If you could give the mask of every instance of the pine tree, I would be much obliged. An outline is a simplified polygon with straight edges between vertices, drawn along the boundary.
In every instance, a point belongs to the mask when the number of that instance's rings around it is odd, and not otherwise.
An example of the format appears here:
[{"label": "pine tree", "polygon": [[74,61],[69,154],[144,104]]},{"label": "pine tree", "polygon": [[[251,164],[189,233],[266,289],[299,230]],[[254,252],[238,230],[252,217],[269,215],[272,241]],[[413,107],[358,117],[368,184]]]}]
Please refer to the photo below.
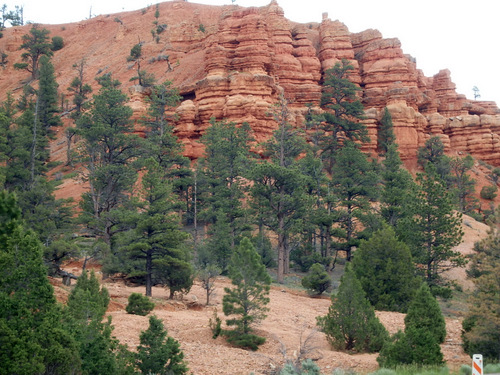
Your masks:
[{"label": "pine tree", "polygon": [[349,80],[349,74],[354,68],[348,60],[344,59],[340,62],[336,63],[334,67],[325,72],[321,102],[321,106],[326,109],[324,116],[324,122],[321,123],[320,127],[323,133],[319,139],[319,145],[329,173],[331,171],[335,162],[336,154],[346,140],[365,142],[369,140],[365,125],[360,122],[364,117],[364,108],[356,93],[360,88]]},{"label": "pine tree", "polygon": [[400,219],[407,217],[410,213],[408,208],[410,203],[414,198],[415,190],[415,185],[412,176],[406,169],[402,167],[403,164],[399,156],[396,144],[390,144],[386,153],[384,161],[382,163],[383,166],[381,174],[382,186],[380,199],[381,207],[380,211],[382,216],[388,224],[396,228]]},{"label": "pine tree", "polygon": [[[247,177],[251,166],[250,145],[253,139],[250,135],[251,129],[247,123],[238,126],[234,123],[224,121],[218,122],[212,119],[211,125],[202,137],[202,142],[205,146],[205,156],[203,162],[203,170],[207,196],[204,211],[202,215],[207,222],[214,224],[215,230],[210,231],[211,238],[208,243],[223,241],[224,236],[229,242],[230,248],[226,251],[232,251],[240,240],[242,235],[249,227],[246,211],[243,204],[246,188],[243,178]],[[216,258],[220,261],[219,266],[226,268],[230,255],[225,253],[226,257],[220,255]],[[227,227],[227,232],[222,236],[220,231],[221,227]]]},{"label": "pine tree", "polygon": [[306,272],[309,266],[319,259],[325,260],[331,256],[331,236],[332,226],[337,214],[334,209],[334,201],[331,186],[331,182],[324,170],[324,166],[320,158],[311,149],[306,155],[298,161],[300,169],[305,178],[305,191],[312,204],[302,217],[302,240],[303,246],[292,253],[293,261]]},{"label": "pine tree", "polygon": [[69,323],[73,335],[79,346],[79,352],[82,362],[82,369],[85,374],[118,374],[120,370],[119,362],[117,358],[120,352],[118,342],[112,335],[111,317],[108,318],[106,322],[102,322],[109,303],[109,294],[106,288],[100,286],[98,279],[93,271],[88,275],[85,270],[78,279],[77,283],[68,298],[67,311],[69,318]]},{"label": "pine tree", "polygon": [[55,79],[54,68],[48,56],[44,55],[40,57],[39,86],[37,94],[37,112],[38,120],[41,126],[41,136],[46,136],[52,140],[54,137],[54,133],[52,129],[55,126],[61,126],[62,122],[59,116],[60,110],[58,106],[58,85]]},{"label": "pine tree", "polygon": [[269,302],[269,295],[271,279],[257,252],[248,238],[244,238],[233,253],[229,267],[229,276],[234,287],[232,288],[225,288],[225,294],[223,298],[223,311],[225,315],[230,317],[226,322],[228,326],[235,326],[235,330],[228,332],[229,340],[241,346],[248,346],[254,350],[264,341],[255,336],[251,335],[253,325],[266,317],[266,311],[269,310],[265,307]]},{"label": "pine tree", "polygon": [[387,107],[385,107],[383,115],[380,121],[380,128],[377,134],[378,142],[378,146],[377,148],[380,154],[383,155],[387,153],[391,145],[395,143],[396,138],[394,133],[393,126],[392,117]]},{"label": "pine tree", "polygon": [[366,241],[362,241],[353,260],[353,269],[365,292],[370,303],[378,310],[398,311],[405,312],[413,298],[420,282],[415,276],[415,269],[410,250],[406,244],[398,240],[392,227],[386,226],[384,228],[376,232]]},{"label": "pine tree", "polygon": [[22,35],[23,42],[19,48],[26,50],[21,56],[23,63],[15,63],[13,68],[24,70],[26,70],[31,73],[32,79],[36,79],[38,76],[40,58],[44,55],[49,57],[53,55],[52,45],[48,37],[50,31],[44,28],[42,30],[38,24],[34,24],[30,30],[29,34]]},{"label": "pine tree", "polygon": [[460,252],[453,250],[453,247],[459,244],[463,235],[461,227],[461,215],[456,214],[445,186],[432,165],[428,165],[425,173],[417,175],[418,189],[416,199],[411,205],[411,212],[413,216],[401,221],[399,231],[401,239],[409,245],[415,262],[420,265],[426,281],[429,286],[434,289],[433,293],[448,293],[440,274],[448,269],[465,265],[465,260]]},{"label": "pine tree", "polygon": [[435,297],[431,293],[429,286],[423,282],[417,291],[414,298],[410,304],[405,320],[405,325],[406,329],[413,327],[417,329],[422,329],[432,333],[439,344],[444,342],[446,335],[446,326],[445,321],[438,303]]},{"label": "pine tree", "polygon": [[475,285],[475,291],[470,297],[468,302],[469,310],[462,324],[463,329],[462,336],[464,351],[470,355],[477,353],[482,353],[484,357],[493,361],[497,361],[500,356],[500,234],[497,228],[492,228],[487,238],[475,244],[475,252],[472,257],[469,274]]},{"label": "pine tree", "polygon": [[331,277],[326,271],[324,266],[318,263],[314,263],[310,268],[308,273],[302,280],[302,286],[312,291],[314,294],[319,295],[326,291],[331,285]]},{"label": "pine tree", "polygon": [[167,375],[171,374],[180,375],[188,373],[188,369],[184,359],[184,355],[177,340],[167,335],[167,332],[161,320],[153,315],[149,319],[149,326],[147,330],[140,333],[140,344],[137,350],[137,365],[142,374],[156,374]]},{"label": "pine tree", "polygon": [[431,333],[423,329],[412,328],[405,329],[404,333],[400,331],[392,337],[392,342],[386,344],[382,349],[377,359],[380,367],[387,368],[396,368],[403,365],[424,366],[439,366],[443,364],[443,356],[440,347],[435,338]]},{"label": "pine tree", "polygon": [[124,212],[117,214],[117,210],[122,209],[129,200],[130,192],[137,177],[137,168],[133,163],[140,155],[139,138],[133,134],[130,119],[133,110],[125,104],[127,99],[126,95],[119,90],[120,82],[115,80],[109,75],[105,75],[99,78],[101,88],[98,94],[94,96],[90,111],[82,116],[76,123],[83,140],[82,153],[83,163],[87,172],[85,176],[89,183],[90,191],[82,195],[80,220],[85,223],[91,234],[104,240],[108,246],[112,247],[112,237],[124,229],[122,225]]},{"label": "pine tree", "polygon": [[451,193],[454,198],[455,204],[461,213],[469,213],[478,207],[478,200],[474,197],[476,180],[470,177],[469,173],[474,165],[474,160],[469,154],[464,158],[457,157],[450,160],[450,164],[451,178],[450,176]]},{"label": "pine tree", "polygon": [[299,130],[292,127],[289,122],[290,115],[286,100],[282,94],[280,100],[276,105],[274,116],[279,126],[265,146],[266,153],[270,156],[268,160],[257,164],[252,171],[251,178],[254,184],[251,190],[252,199],[251,204],[258,217],[259,221],[277,234],[278,240],[277,262],[278,266],[277,281],[283,283],[284,275],[289,272],[290,254],[290,236],[296,229],[309,203],[308,198],[305,194],[305,178],[300,169],[297,159],[300,154],[305,151],[305,144]]},{"label": "pine tree", "polygon": [[352,248],[358,246],[360,239],[364,236],[363,231],[369,228],[368,223],[368,213],[371,209],[370,200],[376,198],[378,194],[378,179],[366,157],[353,142],[346,142],[343,148],[336,153],[334,166],[332,170],[332,179],[333,195],[337,201],[338,209],[338,222],[340,229],[336,231],[336,236],[340,240],[336,245],[339,250],[345,251],[347,260],[350,261]]},{"label": "pine tree", "polygon": [[[73,101],[74,106],[71,110],[72,112],[70,115],[71,119],[76,122],[82,115],[83,111],[89,107],[88,96],[92,91],[92,87],[88,84],[84,83],[85,63],[85,59],[81,59],[78,63],[73,64],[73,68],[76,70],[77,74],[73,79],[67,89],[69,92],[73,94]],[[74,126],[66,127],[65,133],[67,146],[66,151],[67,158],[66,165],[69,166],[73,166],[74,153],[71,147],[73,138],[77,135],[78,129]]]},{"label": "pine tree", "polygon": [[428,164],[432,165],[439,177],[440,177],[447,187],[449,187],[450,179],[450,158],[444,154],[445,147],[439,136],[433,136],[426,141],[424,146],[420,148],[417,153],[418,162],[425,170]]},{"label": "pine tree", "polygon": [[337,295],[332,295],[332,303],[326,316],[317,318],[317,324],[326,335],[327,339],[334,349],[345,351],[368,352],[376,352],[380,350],[385,342],[388,338],[388,334],[386,330],[375,315],[374,309],[366,298],[365,294],[360,283],[349,265],[342,277]]},{"label": "pine tree", "polygon": [[446,328],[444,319],[437,301],[432,295],[429,288],[426,283],[422,283],[409,307],[408,312],[405,318],[405,329],[404,333],[400,331],[383,347],[377,360],[381,367],[386,367],[393,368],[405,364],[411,364],[419,366],[426,365],[443,365],[443,355],[439,344],[444,342],[446,334]]},{"label": "pine tree", "polygon": [[[119,245],[114,260],[106,264],[105,271],[112,273],[125,273],[131,279],[145,283],[146,289],[146,296],[152,296],[152,286],[163,281],[170,289],[172,298],[175,291],[191,288],[193,272],[188,251],[185,243],[189,235],[182,231],[179,218],[174,209],[174,198],[170,184],[166,181],[165,172],[155,159],[151,158],[145,161],[146,169],[142,179],[142,187],[139,191],[138,198],[138,212],[132,215],[133,228],[122,233],[118,241]],[[179,280],[180,274],[185,275]]]},{"label": "pine tree", "polygon": [[45,247],[44,258],[51,266],[51,273],[59,270],[59,265],[63,260],[66,254],[56,252],[53,243],[64,238],[73,227],[72,210],[69,201],[55,199],[54,192],[58,182],[47,178],[46,174],[51,165],[49,159],[49,140],[53,134],[52,127],[61,123],[57,112],[57,86],[53,72],[53,68],[47,56],[42,56],[41,63],[39,89],[35,90],[27,85],[23,96],[17,103],[9,96],[2,106],[0,113],[4,113],[4,121],[6,141],[3,151],[5,156],[4,179],[4,186],[10,191],[15,191],[18,198],[18,203],[22,211],[26,226],[36,232]]},{"label": "pine tree", "polygon": [[24,229],[21,219],[21,212],[17,206],[14,194],[0,191],[0,222],[2,223],[0,233],[0,348],[0,373],[32,374],[39,373],[68,374],[79,370],[80,361],[75,341],[64,326],[62,311],[56,303],[53,289],[47,278],[47,271],[42,262],[42,246],[34,232]]}]

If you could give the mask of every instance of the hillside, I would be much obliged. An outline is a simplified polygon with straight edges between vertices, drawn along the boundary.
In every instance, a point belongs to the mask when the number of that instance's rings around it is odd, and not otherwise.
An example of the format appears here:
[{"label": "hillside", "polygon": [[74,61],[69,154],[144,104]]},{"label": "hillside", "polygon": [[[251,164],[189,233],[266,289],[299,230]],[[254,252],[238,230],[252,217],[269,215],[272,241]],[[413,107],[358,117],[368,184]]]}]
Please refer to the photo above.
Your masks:
[{"label": "hillside", "polygon": [[[205,293],[199,282],[195,282],[190,292],[180,300],[167,300],[168,294],[165,288],[153,287],[153,299],[156,304],[153,313],[162,319],[170,335],[180,342],[190,369],[194,374],[201,375],[223,374],[228,375],[247,375],[252,371],[257,375],[269,374],[284,363],[285,359],[294,360],[299,354],[300,350],[305,350],[305,357],[315,358],[323,373],[331,373],[336,367],[364,374],[376,370],[378,366],[376,359],[378,354],[349,354],[332,350],[323,333],[317,331],[315,325],[316,317],[327,313],[331,301],[326,296],[319,298],[311,298],[300,288],[294,287],[298,275],[292,274],[287,277],[287,286],[272,285],[268,316],[257,328],[257,333],[265,337],[267,342],[254,352],[231,347],[223,338],[212,340],[209,322],[215,307],[222,318],[222,306],[223,288],[230,286],[230,281],[222,276],[217,279],[215,294],[211,297],[211,306],[205,306]],[[122,343],[126,343],[131,348],[135,348],[139,343],[139,333],[148,328],[148,317],[126,314],[127,297],[134,292],[144,293],[144,288],[127,285],[121,280],[107,280],[102,283],[109,291],[111,299],[108,311],[113,320],[114,334]],[[445,312],[447,332],[445,343],[441,345],[442,352],[449,368],[456,371],[461,365],[470,363],[470,357],[462,351],[461,342],[462,300],[457,309],[453,306],[447,307]],[[464,217],[464,240],[458,248],[463,254],[471,253],[474,243],[484,237],[489,227],[468,217]],[[380,311],[376,314],[391,334],[404,328],[404,314]],[[448,276],[464,286],[466,290],[470,287],[463,269],[450,271]],[[71,287],[64,287],[59,279],[52,279],[59,301],[65,301]],[[77,274],[81,273],[81,262],[73,262],[66,265],[65,270]],[[333,278],[338,279],[343,270],[340,265],[334,272]],[[99,273],[99,265],[93,268]]]},{"label": "hillside", "polygon": [[[247,375],[252,371],[257,375],[270,374],[273,368],[281,366],[286,358],[292,360],[297,357],[300,349],[307,349],[306,357],[318,359],[317,363],[325,374],[330,373],[336,368],[349,369],[359,373],[367,373],[378,369],[376,359],[378,354],[350,354],[333,351],[327,342],[324,334],[316,330],[315,325],[316,317],[327,313],[331,301],[327,298],[311,298],[303,291],[280,286],[272,286],[271,291],[268,317],[256,329],[257,334],[266,337],[266,343],[255,352],[231,347],[224,338],[212,339],[208,323],[213,314],[215,307],[223,319],[222,308],[223,287],[230,286],[230,281],[220,276],[216,282],[216,293],[211,306],[205,307],[205,292],[197,282],[183,300],[169,301],[167,291],[159,287],[153,287],[153,299],[156,304],[153,313],[162,319],[170,335],[179,341],[189,364],[189,368],[195,375]],[[133,292],[143,293],[144,288],[127,286],[120,281],[109,281],[102,284],[110,291],[111,301],[107,314],[112,316],[115,336],[131,348],[135,348],[139,343],[139,332],[148,328],[148,317],[126,314],[125,309],[128,296]],[[449,368],[457,369],[463,364],[469,364],[470,358],[461,350],[461,318],[446,317],[447,335],[445,343],[441,346],[443,354]],[[391,312],[376,312],[379,318],[391,334],[404,327],[404,314]],[[63,301],[68,292],[68,287],[62,287],[59,280],[55,280],[57,297]],[[73,263],[67,269],[76,273],[81,270],[81,264]]]},{"label": "hillside", "polygon": [[[45,26],[53,36],[62,36],[65,46],[52,57],[58,83],[64,126],[55,130],[55,138],[50,145],[50,161],[61,162],[50,173],[50,178],[62,181],[55,194],[57,198],[79,198],[89,187],[79,173],[82,166],[65,166],[67,143],[64,128],[71,125],[72,95],[67,89],[77,73],[73,65],[84,62],[84,81],[98,91],[97,77],[109,72],[121,82],[135,121],[135,132],[144,135],[140,120],[146,112],[149,89],[136,85],[132,79],[137,73],[134,63],[127,61],[132,46],[142,44],[142,69],[154,74],[158,82],[171,81],[181,94],[182,101],[171,113],[176,134],[184,146],[184,154],[193,161],[204,154],[200,138],[210,125],[210,118],[249,123],[257,142],[268,139],[278,124],[268,113],[282,91],[288,100],[294,126],[303,128],[309,105],[318,112],[324,73],[341,59],[348,59],[355,68],[350,77],[360,88],[359,95],[365,109],[365,123],[372,140],[361,147],[368,154],[376,157],[377,137],[384,108],[388,108],[392,116],[396,138],[405,165],[414,175],[417,170],[416,153],[430,136],[439,135],[449,156],[473,155],[475,162],[470,174],[477,180],[476,192],[492,182],[489,175],[493,166],[500,166],[500,111],[496,103],[470,100],[457,93],[449,71],[444,70],[433,77],[426,77],[419,69],[415,58],[405,54],[398,38],[385,39],[376,29],[353,34],[341,21],[330,19],[326,13],[321,23],[298,24],[287,20],[276,0],[262,8],[243,8],[237,5],[214,7],[177,0],[131,12],[100,16],[76,23]],[[308,356],[316,358],[323,371],[328,374],[336,367],[367,373],[377,368],[376,354],[350,355],[331,350],[323,334],[315,331],[315,318],[326,313],[330,302],[328,298],[311,298],[298,286],[301,275],[291,273],[284,286],[273,285],[269,316],[256,331],[268,340],[256,353],[230,347],[223,339],[212,340],[208,322],[216,306],[220,314],[223,289],[230,282],[225,278],[219,277],[213,306],[204,307],[204,292],[198,282],[182,300],[167,300],[167,291],[156,286],[152,292],[157,306],[154,312],[163,320],[171,335],[180,341],[193,374],[269,374],[286,359],[295,357],[304,341],[312,333]],[[470,360],[460,347],[461,319],[466,308],[465,298],[471,287],[463,269],[454,269],[446,275],[463,287],[457,289],[458,298],[442,304],[446,314],[448,335],[442,349],[449,366],[454,369]],[[147,327],[147,317],[126,315],[124,308],[130,293],[144,289],[127,285],[118,279],[102,281],[112,296],[107,314],[112,315],[117,339],[135,349],[140,331]],[[6,28],[0,41],[0,53],[8,55],[0,79],[0,101],[6,99],[9,92],[18,99],[29,80],[29,73],[13,69],[13,64],[21,61],[20,44],[32,25]],[[475,242],[485,237],[488,227],[464,215],[463,220],[464,239],[457,249],[464,254],[471,253]],[[404,314],[377,312],[391,334],[403,327]],[[56,279],[51,279],[59,300],[64,301],[71,289]],[[481,201],[481,214],[500,202],[498,197],[493,201]],[[77,275],[81,269],[81,262],[65,264],[65,269]],[[34,170],[37,138],[33,130],[32,165]],[[131,183],[119,193],[127,198],[135,185]],[[334,280],[338,281],[342,270],[340,266],[335,269]],[[19,128],[14,124],[7,129],[9,134],[16,133]],[[128,159],[135,161],[142,156],[138,153]],[[78,148],[78,137],[74,138],[72,147]],[[85,236],[102,235],[96,231]],[[134,169],[134,175],[145,176]],[[196,206],[197,195],[192,200]]]}]

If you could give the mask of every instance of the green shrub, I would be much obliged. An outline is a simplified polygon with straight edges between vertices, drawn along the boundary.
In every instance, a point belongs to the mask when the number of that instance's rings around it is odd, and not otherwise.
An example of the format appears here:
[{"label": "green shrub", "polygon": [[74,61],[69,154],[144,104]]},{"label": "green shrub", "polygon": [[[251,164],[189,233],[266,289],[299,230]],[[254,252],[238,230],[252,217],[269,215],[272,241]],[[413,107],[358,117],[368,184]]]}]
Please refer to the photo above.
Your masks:
[{"label": "green shrub", "polygon": [[62,37],[60,36],[54,36],[52,39],[52,45],[51,47],[52,51],[56,51],[61,50],[64,46],[64,41]]},{"label": "green shrub", "polygon": [[149,298],[139,293],[132,293],[128,299],[128,304],[126,308],[127,313],[139,315],[144,316],[153,310],[155,304],[149,300]]},{"label": "green shrub", "polygon": [[471,366],[467,365],[462,365],[459,370],[459,375],[470,375],[472,374],[472,370]]},{"label": "green shrub", "polygon": [[319,295],[326,291],[331,285],[331,280],[330,276],[326,271],[323,265],[316,263],[311,266],[308,274],[302,280],[302,286],[310,291],[316,295]]},{"label": "green shrub", "polygon": [[219,336],[221,335],[222,331],[221,324],[222,322],[217,313],[217,309],[214,309],[214,311],[213,318],[209,318],[209,326],[212,332],[212,338],[215,339]]},{"label": "green shrub", "polygon": [[266,339],[263,337],[248,333],[241,333],[235,330],[224,330],[223,333],[226,338],[228,342],[237,347],[248,349],[254,351],[258,350],[259,346],[265,343]]},{"label": "green shrub", "polygon": [[400,331],[392,338],[393,342],[386,343],[380,352],[377,361],[381,367],[392,368],[396,368],[402,365],[415,365],[419,366],[426,365],[443,365],[443,356],[441,352],[439,344],[432,332],[425,329],[421,329],[413,327],[407,327],[404,333]]},{"label": "green shrub", "polygon": [[299,366],[297,366],[290,362],[286,363],[279,373],[279,375],[321,375],[319,367],[310,359],[305,359],[307,360],[302,361]]},{"label": "green shrub", "polygon": [[485,186],[482,187],[480,194],[481,198],[488,200],[492,200],[496,198],[497,194],[497,190],[498,190],[497,186],[489,185]]},{"label": "green shrub", "polygon": [[492,364],[494,363],[489,363],[484,367],[484,371],[482,371],[486,374],[500,373],[500,363]]},{"label": "green shrub", "polygon": [[395,370],[392,369],[382,368],[375,372],[368,374],[371,375],[395,375],[397,374]]},{"label": "green shrub", "polygon": [[330,257],[322,257],[320,253],[314,252],[311,254],[303,254],[312,251],[309,249],[307,249],[300,247],[291,252],[290,257],[291,261],[293,261],[296,266],[295,268],[303,272],[308,272],[310,268],[313,264],[318,263],[325,265],[325,266],[329,264],[331,259]]}]

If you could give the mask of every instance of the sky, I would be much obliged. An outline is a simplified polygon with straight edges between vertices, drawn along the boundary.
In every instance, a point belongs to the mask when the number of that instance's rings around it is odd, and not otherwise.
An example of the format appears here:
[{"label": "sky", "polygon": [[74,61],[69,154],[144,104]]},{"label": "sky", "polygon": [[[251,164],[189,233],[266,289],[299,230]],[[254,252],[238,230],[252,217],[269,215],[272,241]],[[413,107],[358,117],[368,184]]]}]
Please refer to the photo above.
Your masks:
[{"label": "sky", "polygon": [[[329,18],[343,22],[351,32],[359,32],[371,28],[380,30],[384,38],[396,37],[401,41],[403,52],[417,59],[417,68],[423,70],[425,75],[431,77],[443,69],[450,69],[452,81],[457,85],[457,92],[473,100],[474,94],[472,87],[478,87],[481,100],[494,100],[500,105],[500,22],[498,18],[500,3],[496,0],[304,0],[278,0],[279,5],[284,9],[285,17],[293,21],[304,23],[313,22],[321,22],[323,13],[327,11]],[[14,5],[22,5],[24,9],[24,20],[45,24],[58,24],[81,21],[91,16],[109,14],[140,9],[158,2],[149,0],[0,0],[0,4],[6,4],[9,9],[14,9]],[[270,0],[235,0],[235,4],[242,6],[263,6],[269,4]],[[232,0],[190,0],[190,2],[213,5],[223,5],[232,4]]]}]

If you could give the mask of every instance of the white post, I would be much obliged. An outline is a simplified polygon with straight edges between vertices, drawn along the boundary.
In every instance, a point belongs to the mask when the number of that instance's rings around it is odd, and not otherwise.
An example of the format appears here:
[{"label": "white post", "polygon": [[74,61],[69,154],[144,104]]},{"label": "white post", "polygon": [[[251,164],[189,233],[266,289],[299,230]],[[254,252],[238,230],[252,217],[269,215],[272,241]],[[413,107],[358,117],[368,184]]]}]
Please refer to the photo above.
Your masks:
[{"label": "white post", "polygon": [[475,354],[473,355],[472,368],[472,375],[483,375],[483,356],[480,354]]}]

